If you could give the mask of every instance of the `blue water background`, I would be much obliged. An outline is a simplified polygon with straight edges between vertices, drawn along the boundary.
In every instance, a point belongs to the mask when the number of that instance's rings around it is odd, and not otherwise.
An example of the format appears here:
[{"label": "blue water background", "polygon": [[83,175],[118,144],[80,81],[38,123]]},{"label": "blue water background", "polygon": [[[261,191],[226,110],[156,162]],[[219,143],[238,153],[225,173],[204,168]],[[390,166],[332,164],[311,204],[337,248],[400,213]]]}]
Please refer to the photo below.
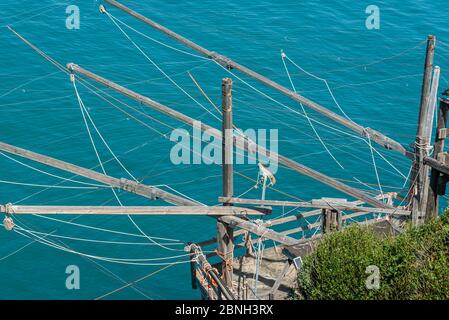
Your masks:
[{"label": "blue water background", "polygon": [[[413,141],[416,129],[425,47],[423,43],[428,34],[434,34],[443,42],[437,46],[436,62],[442,69],[441,89],[448,86],[449,54],[449,31],[444,1],[361,1],[225,0],[178,1],[168,0],[143,1],[127,0],[125,4],[210,49],[224,54],[285,85],[289,84],[280,56],[281,48],[294,61],[309,72],[327,80],[342,108],[350,118],[367,127],[375,128],[406,145]],[[106,16],[98,13],[98,1],[22,1],[2,0],[0,6],[0,140],[100,171],[69,79],[11,33],[4,25],[10,24],[26,38],[62,64],[73,62],[191,116],[218,127],[220,123],[177,89],[129,43]],[[137,266],[90,259],[49,247],[0,228],[0,299],[93,299],[159,269],[161,266]],[[221,167],[204,165],[172,165],[169,156],[173,144],[151,129],[140,124],[80,86],[80,93],[93,119],[113,150],[135,177],[147,184],[167,185],[203,203],[214,204],[221,191]],[[332,176],[347,180],[358,179],[378,187],[369,149],[363,142],[345,134],[316,125],[320,135],[346,170],[342,170],[323,149],[304,118],[259,95],[234,77],[234,120],[239,128],[279,129],[279,152]],[[220,104],[221,79],[228,74],[212,63],[168,49],[129,31],[131,36],[160,67],[209,110],[214,111],[187,75],[189,70],[215,103]],[[37,194],[42,188],[0,183],[0,202],[42,205],[117,205],[110,190],[49,189]],[[137,289],[129,287],[108,297],[114,299],[196,299],[200,294],[190,289],[189,264],[179,264],[138,283]],[[178,239],[186,242],[205,240],[214,236],[215,222],[208,217],[136,217],[135,221],[148,235]],[[59,239],[68,248],[91,255],[120,258],[157,258],[183,254],[151,246],[101,244]],[[76,227],[36,217],[24,216],[17,223],[37,231],[72,237],[117,241],[145,241],[140,238],[124,236]],[[299,199],[346,196],[308,178],[280,167],[276,188]],[[0,180],[55,185],[60,180],[29,169],[4,157],[0,157]],[[289,65],[295,85],[300,93],[339,113],[323,82],[310,77]],[[132,233],[139,233],[126,217],[83,217],[75,218],[77,223]],[[405,179],[376,155],[383,191],[399,191]],[[181,49],[185,48],[116,9],[108,7],[111,13],[145,34]],[[380,30],[369,30],[365,27],[366,7],[371,4],[378,5],[381,15]],[[81,272],[81,290],[66,290],[67,265],[78,265]],[[80,30],[70,30],[65,27],[67,5],[78,5],[81,13]],[[377,148],[402,174],[407,175],[410,163],[399,155]],[[299,112],[301,106],[239,74],[245,81]],[[119,198],[127,205],[163,205],[120,191]],[[235,194],[241,194],[255,184],[239,175],[235,177]],[[128,177],[121,167],[111,160],[104,166],[109,175],[119,177]],[[135,112],[130,112],[156,130],[170,134],[170,129]],[[182,126],[177,122],[145,107],[146,114],[174,127]],[[253,179],[258,175],[256,165],[241,165],[235,169]],[[72,175],[27,161],[22,162],[67,178]],[[310,111],[312,117],[345,132],[349,131]],[[95,136],[102,160],[111,159],[107,150]],[[269,198],[290,200],[294,198],[269,190]],[[136,108],[143,108],[134,102],[107,91]],[[260,190],[252,190],[245,197],[260,197]],[[357,183],[348,183],[363,190],[367,188]],[[274,216],[282,215],[282,210],[276,210]],[[74,217],[62,216],[67,221]]]}]

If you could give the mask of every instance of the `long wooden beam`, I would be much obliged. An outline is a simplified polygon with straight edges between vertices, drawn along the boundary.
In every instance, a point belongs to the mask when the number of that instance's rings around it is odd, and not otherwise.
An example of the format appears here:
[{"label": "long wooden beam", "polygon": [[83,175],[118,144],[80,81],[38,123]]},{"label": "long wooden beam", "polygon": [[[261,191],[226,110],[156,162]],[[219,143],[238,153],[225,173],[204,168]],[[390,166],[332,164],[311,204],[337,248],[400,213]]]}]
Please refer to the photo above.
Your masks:
[{"label": "long wooden beam", "polygon": [[229,69],[235,69],[257,80],[265,85],[274,89],[287,96],[297,102],[301,103],[306,106],[355,132],[361,136],[367,137],[386,148],[397,151],[404,155],[409,156],[409,152],[398,142],[377,131],[370,128],[364,127],[348,119],[337,114],[309,99],[292,91],[285,87],[262,75],[236,62],[225,56],[209,50],[176,33],[169,29],[142,15],[114,0],[104,0],[108,3],[159,31],[210,59]]},{"label": "long wooden beam", "polygon": [[74,215],[120,215],[124,214],[135,215],[198,215],[217,216],[230,215],[234,216],[259,215],[263,215],[263,213],[254,209],[228,206],[229,207],[189,206],[107,206],[41,206],[19,205],[0,205],[0,213],[16,214],[32,214],[55,215],[61,214]]},{"label": "long wooden beam", "polygon": [[85,168],[63,161],[37,153],[2,142],[0,142],[0,150],[24,158],[28,159],[68,172],[96,181],[103,183],[110,186],[143,196],[147,198],[154,199],[162,198],[169,203],[177,205],[199,205],[189,200],[162,190],[158,188],[146,185],[122,178],[120,179],[116,178]]},{"label": "long wooden beam", "polygon": [[[271,159],[278,162],[299,173],[307,176],[355,198],[365,202],[376,207],[385,208],[392,208],[392,207],[374,198],[359,190],[297,162],[286,157],[270,151],[256,144],[248,138],[240,135],[234,135],[234,143],[236,147],[241,148],[246,151],[251,150],[265,154]],[[73,63],[68,63],[67,68],[72,72],[84,76],[97,82],[145,105],[193,127],[200,125],[199,129],[206,131],[221,141],[222,135],[221,131],[208,125],[198,121],[171,108],[113,82],[85,69]]]},{"label": "long wooden beam", "polygon": [[345,211],[354,211],[380,213],[399,215],[410,215],[410,211],[406,210],[396,209],[376,208],[372,207],[363,207],[356,205],[354,205],[350,202],[341,202],[329,200],[319,200],[308,202],[279,201],[277,200],[266,200],[250,199],[227,197],[219,197],[218,199],[220,203],[242,204],[246,205],[267,206],[274,206],[291,207],[306,208],[333,209]]}]

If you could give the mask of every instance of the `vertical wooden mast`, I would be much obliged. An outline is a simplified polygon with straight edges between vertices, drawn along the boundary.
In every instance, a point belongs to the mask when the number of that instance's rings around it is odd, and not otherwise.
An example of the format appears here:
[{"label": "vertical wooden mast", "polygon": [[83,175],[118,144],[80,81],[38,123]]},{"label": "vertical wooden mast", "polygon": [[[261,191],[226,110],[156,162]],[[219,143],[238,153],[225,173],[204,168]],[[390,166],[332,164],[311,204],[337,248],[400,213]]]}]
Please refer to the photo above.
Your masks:
[{"label": "vertical wooden mast", "polygon": [[[222,116],[223,120],[222,127],[222,160],[223,182],[223,195],[226,197],[233,197],[233,154],[232,111],[232,79],[226,78],[222,82]],[[221,265],[221,272],[223,276],[225,284],[230,288],[232,288],[232,281],[233,269],[232,265],[233,261],[234,242],[233,229],[228,225],[218,218],[217,225],[217,239],[218,251],[223,261]],[[224,203],[223,206],[231,206],[231,203]]]}]

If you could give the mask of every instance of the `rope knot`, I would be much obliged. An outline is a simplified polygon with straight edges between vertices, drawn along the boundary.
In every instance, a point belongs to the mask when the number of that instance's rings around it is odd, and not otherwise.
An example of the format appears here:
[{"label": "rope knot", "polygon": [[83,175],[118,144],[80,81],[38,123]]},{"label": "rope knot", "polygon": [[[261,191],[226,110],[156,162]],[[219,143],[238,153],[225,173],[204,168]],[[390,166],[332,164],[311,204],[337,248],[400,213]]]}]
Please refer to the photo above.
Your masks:
[{"label": "rope knot", "polygon": [[4,206],[4,210],[6,215],[5,219],[3,220],[3,224],[6,230],[11,231],[15,226],[15,225],[11,216],[11,213],[13,213],[12,205],[13,204],[9,203]]}]

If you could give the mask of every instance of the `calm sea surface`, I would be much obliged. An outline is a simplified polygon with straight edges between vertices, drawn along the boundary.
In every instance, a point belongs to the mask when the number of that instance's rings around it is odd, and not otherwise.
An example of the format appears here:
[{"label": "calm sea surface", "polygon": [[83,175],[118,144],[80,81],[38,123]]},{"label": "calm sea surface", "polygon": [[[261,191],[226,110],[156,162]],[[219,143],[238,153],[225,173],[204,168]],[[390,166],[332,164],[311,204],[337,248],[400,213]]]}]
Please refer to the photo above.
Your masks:
[{"label": "calm sea surface", "polygon": [[[365,126],[375,128],[407,145],[413,141],[416,127],[426,35],[434,34],[443,42],[437,45],[436,62],[442,69],[441,89],[449,86],[449,30],[444,1],[366,1],[218,0],[182,1],[166,0],[144,1],[126,0],[125,4],[210,49],[224,54],[290,87],[280,54],[281,49],[299,66],[318,77],[326,79],[341,107],[347,116]],[[228,74],[213,63],[169,49],[126,29],[130,36],[157,65],[203,106],[195,103],[161,74],[120,32],[107,16],[99,13],[97,1],[22,1],[2,0],[0,7],[0,140],[15,145],[100,171],[70,79],[14,36],[4,25],[11,24],[18,32],[62,64],[73,62],[215,127],[220,127],[215,111],[188,76],[189,71],[216,105],[220,104],[221,79]],[[92,217],[62,216],[57,218],[79,224],[71,225],[40,217],[24,216],[16,219],[16,223],[25,229],[40,232],[40,243],[19,234],[0,229],[0,299],[93,299],[160,269],[162,264],[186,261],[180,245],[163,248],[156,245],[135,245],[136,242],[149,243],[127,217]],[[125,167],[139,180],[168,190],[173,189],[206,204],[214,204],[221,192],[220,167],[212,165],[174,165],[170,160],[171,142],[166,139],[172,129],[183,126],[175,121],[106,90],[108,94],[121,99],[137,110],[126,115],[79,85],[80,95],[98,129]],[[347,130],[312,112],[310,116],[319,121],[315,128],[341,166],[336,163],[324,149],[306,119],[259,94],[234,77],[234,120],[239,128],[279,129],[279,152],[326,174],[348,181],[351,186],[378,193],[379,189],[370,150],[364,142],[349,135]],[[72,175],[17,158],[0,156],[0,203],[15,203],[35,205],[118,205],[110,189],[94,189],[31,169],[27,166],[68,179]],[[190,289],[189,264],[179,263],[136,284],[107,297],[114,299],[196,299],[200,294]],[[133,220],[148,236],[164,238],[152,241],[166,243],[173,239],[185,242],[205,240],[214,236],[215,222],[208,217],[137,217]],[[276,188],[287,194],[269,190],[267,197],[286,200],[346,196],[303,176],[279,167]],[[394,153],[379,149],[394,168],[377,155],[375,157],[383,192],[402,190],[410,163]],[[297,91],[341,114],[322,81],[311,77],[289,63],[288,67]],[[116,9],[108,8],[114,16],[150,37],[179,49],[185,48]],[[91,126],[93,137],[107,174],[117,177],[130,177],[114,160]],[[380,10],[380,30],[368,30],[365,25],[367,5],[376,4]],[[78,266],[81,274],[80,290],[66,290],[66,267],[70,265]],[[244,76],[236,74],[251,85],[301,113],[300,106]],[[80,30],[66,29],[67,5],[77,5],[80,10]],[[118,196],[124,205],[163,205],[119,191]],[[235,179],[236,195],[244,193],[255,183],[239,175]],[[253,180],[257,178],[257,165],[240,165],[235,169]],[[24,185],[77,186],[85,189],[51,188]],[[84,225],[131,234],[127,235],[80,227]],[[252,189],[244,197],[260,197],[260,189]],[[273,215],[292,214],[278,209]],[[122,244],[104,243],[90,240],[117,242]],[[368,186],[357,183],[355,179],[366,182]],[[74,180],[88,182],[80,177]]]}]

